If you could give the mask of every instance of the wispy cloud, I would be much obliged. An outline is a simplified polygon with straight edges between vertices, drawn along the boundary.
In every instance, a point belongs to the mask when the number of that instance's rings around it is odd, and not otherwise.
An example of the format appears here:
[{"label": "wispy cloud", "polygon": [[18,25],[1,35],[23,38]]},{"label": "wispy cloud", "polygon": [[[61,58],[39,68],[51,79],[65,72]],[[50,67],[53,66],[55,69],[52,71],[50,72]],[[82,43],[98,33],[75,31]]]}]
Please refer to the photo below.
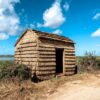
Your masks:
[{"label": "wispy cloud", "polygon": [[43,24],[38,23],[38,27],[46,27],[53,28],[57,28],[64,23],[66,19],[63,14],[61,6],[60,2],[61,4],[61,0],[56,0],[52,5],[51,7],[46,10],[43,14],[43,18],[44,22]]},{"label": "wispy cloud", "polygon": [[92,37],[100,37],[100,28],[99,28],[94,32],[92,33]]},{"label": "wispy cloud", "polygon": [[8,39],[8,37],[16,34],[18,29],[19,29],[20,20],[19,19],[18,15],[16,14],[14,6],[15,4],[21,2],[18,0],[0,0],[0,36],[1,38],[0,39],[4,40],[2,39]]},{"label": "wispy cloud", "polygon": [[59,34],[58,35],[62,34],[62,32],[64,32],[59,29],[56,30],[52,32],[55,34]]},{"label": "wispy cloud", "polygon": [[70,6],[69,5],[67,2],[63,5],[63,8],[66,10],[64,11],[68,11]]},{"label": "wispy cloud", "polygon": [[93,20],[97,20],[100,19],[100,13],[96,13],[93,17]]}]

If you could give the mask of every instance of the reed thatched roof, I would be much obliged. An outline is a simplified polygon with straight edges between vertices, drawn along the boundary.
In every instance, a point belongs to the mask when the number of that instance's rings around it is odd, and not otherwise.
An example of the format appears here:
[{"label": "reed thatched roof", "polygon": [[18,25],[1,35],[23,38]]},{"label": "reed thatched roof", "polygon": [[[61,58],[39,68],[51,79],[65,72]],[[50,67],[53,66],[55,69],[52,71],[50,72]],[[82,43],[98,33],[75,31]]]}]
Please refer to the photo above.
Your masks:
[{"label": "reed thatched roof", "polygon": [[[31,30],[31,31],[35,32],[38,36],[40,38],[44,38],[54,40],[61,41],[69,43],[73,43],[74,45],[74,41],[64,36],[61,36],[56,34],[44,32],[36,30]],[[15,45],[16,47],[17,44],[25,34],[25,32],[26,34],[28,30],[29,31],[31,29],[27,29],[21,36],[18,40]]]}]

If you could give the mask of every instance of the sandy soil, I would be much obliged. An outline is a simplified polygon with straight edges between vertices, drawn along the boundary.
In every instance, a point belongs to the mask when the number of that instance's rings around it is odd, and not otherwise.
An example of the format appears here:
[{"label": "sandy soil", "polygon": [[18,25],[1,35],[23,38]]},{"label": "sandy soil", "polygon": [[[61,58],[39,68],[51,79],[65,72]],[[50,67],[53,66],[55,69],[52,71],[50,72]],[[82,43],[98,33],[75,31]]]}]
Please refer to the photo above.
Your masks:
[{"label": "sandy soil", "polygon": [[95,73],[97,74],[82,73],[84,74],[79,74],[72,76],[69,77],[65,76],[57,78],[56,78],[49,80],[38,83],[32,83],[32,82],[28,80],[29,81],[20,81],[15,78],[16,79],[10,79],[12,80],[7,79],[7,80],[0,81],[0,100],[100,100],[100,72],[99,74]]},{"label": "sandy soil", "polygon": [[59,87],[55,93],[51,95],[49,95],[48,100],[100,100],[100,76],[98,75],[96,76],[92,75],[87,78],[82,79],[84,80],[77,80],[63,84],[61,87]]}]

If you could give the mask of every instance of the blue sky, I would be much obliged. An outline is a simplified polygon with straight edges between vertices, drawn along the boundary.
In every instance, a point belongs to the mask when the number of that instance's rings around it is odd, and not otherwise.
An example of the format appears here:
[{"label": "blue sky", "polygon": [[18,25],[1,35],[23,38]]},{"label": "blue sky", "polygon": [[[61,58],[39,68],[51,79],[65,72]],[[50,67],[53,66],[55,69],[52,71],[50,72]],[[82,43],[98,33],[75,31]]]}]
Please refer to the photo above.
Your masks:
[{"label": "blue sky", "polygon": [[74,40],[76,44],[75,43],[76,51],[76,55],[84,55],[85,51],[94,52],[98,55],[100,55],[100,0],[0,0],[0,54],[14,54],[14,46],[18,38],[19,38],[23,31],[24,31],[29,28],[44,31],[61,35],[68,37]]}]

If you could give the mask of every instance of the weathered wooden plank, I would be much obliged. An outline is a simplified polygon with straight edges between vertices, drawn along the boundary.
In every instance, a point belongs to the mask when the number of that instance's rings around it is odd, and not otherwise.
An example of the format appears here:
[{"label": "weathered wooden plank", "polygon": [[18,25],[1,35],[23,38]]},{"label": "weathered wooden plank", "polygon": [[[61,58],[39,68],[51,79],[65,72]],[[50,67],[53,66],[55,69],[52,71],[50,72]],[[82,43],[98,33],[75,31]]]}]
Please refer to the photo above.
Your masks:
[{"label": "weathered wooden plank", "polygon": [[54,62],[48,62],[50,63],[45,62],[41,62],[40,61],[39,66],[51,65],[54,66],[52,65],[56,65],[56,63]]},{"label": "weathered wooden plank", "polygon": [[74,59],[66,59],[63,61],[68,62],[76,62],[76,60]]},{"label": "weathered wooden plank", "polygon": [[50,70],[55,70],[57,68],[53,67],[39,67],[38,70],[46,71],[47,69],[47,71]]},{"label": "weathered wooden plank", "polygon": [[54,48],[54,46],[52,45],[47,45],[43,44],[45,45],[41,44],[38,44],[39,47],[44,48]]},{"label": "weathered wooden plank", "polygon": [[65,55],[75,55],[75,52],[65,52]]},{"label": "weathered wooden plank", "polygon": [[75,52],[75,49],[65,49],[65,52]]},{"label": "weathered wooden plank", "polygon": [[39,55],[55,55],[55,52],[39,52]]},{"label": "weathered wooden plank", "polygon": [[20,63],[30,66],[37,66],[37,62],[31,62],[27,61],[23,61]]},{"label": "weathered wooden plank", "polygon": [[16,59],[15,61],[24,62],[29,64],[30,62],[30,64],[33,63],[38,63],[35,61],[31,61],[25,60],[27,61],[20,59],[21,60]]},{"label": "weathered wooden plank", "polygon": [[22,47],[23,46],[27,46],[36,45],[38,43],[36,42],[27,42],[25,43],[21,43],[20,46]]},{"label": "weathered wooden plank", "polygon": [[66,56],[65,54],[65,59],[75,59],[77,57],[73,56]]},{"label": "weathered wooden plank", "polygon": [[15,54],[18,55],[26,55],[37,54],[37,51],[28,52],[26,51],[24,52],[19,52]]},{"label": "weathered wooden plank", "polygon": [[63,61],[68,62],[74,62],[72,61],[76,62],[76,60],[71,58],[72,59],[68,58]]},{"label": "weathered wooden plank", "polygon": [[65,54],[65,56],[75,56],[75,54]]},{"label": "weathered wooden plank", "polygon": [[55,48],[40,48],[39,46],[38,51],[55,51]]},{"label": "weathered wooden plank", "polygon": [[22,51],[20,52],[15,53],[17,54],[33,54],[38,52],[36,51]]},{"label": "weathered wooden plank", "polygon": [[37,61],[42,62],[42,61],[45,62],[51,62],[51,61],[55,62],[56,60],[57,59],[52,59],[48,58],[50,59],[40,59]]},{"label": "weathered wooden plank", "polygon": [[55,54],[49,55],[51,54],[47,55],[39,55],[39,58],[55,58],[56,57]]},{"label": "weathered wooden plank", "polygon": [[[65,61],[67,61],[74,60],[75,62],[76,58],[66,58]],[[64,56],[64,58],[65,58],[65,57]]]},{"label": "weathered wooden plank", "polygon": [[49,65],[42,65],[38,64],[39,69],[40,67],[43,68],[49,68],[49,67],[53,68],[57,65],[51,65],[53,64]]},{"label": "weathered wooden plank", "polygon": [[15,55],[15,57],[23,57],[21,58],[25,57],[28,58],[26,57],[30,58],[28,57],[32,58],[30,57],[34,58],[32,57],[36,58],[37,56],[37,54],[32,54],[34,55]]},{"label": "weathered wooden plank", "polygon": [[20,52],[20,50],[25,51],[37,51],[37,48],[35,47],[30,47],[28,48],[21,48],[19,51],[18,49],[14,52],[17,53],[15,52]]},{"label": "weathered wooden plank", "polygon": [[75,67],[65,67],[66,70],[74,69],[75,71]]},{"label": "weathered wooden plank", "polygon": [[16,59],[19,61],[30,62],[37,62],[37,61],[36,57],[35,59],[32,59],[28,58],[30,59],[25,58]]},{"label": "weathered wooden plank", "polygon": [[37,47],[34,45],[30,45],[32,46],[27,46],[19,47],[18,50],[20,50],[24,48]]},{"label": "weathered wooden plank", "polygon": [[35,71],[39,71],[44,72],[46,71],[51,72],[55,70],[56,69],[39,69]]},{"label": "weathered wooden plank", "polygon": [[75,61],[73,62],[68,61],[70,62],[65,62],[65,64],[75,64]]},{"label": "weathered wooden plank", "polygon": [[68,72],[70,72],[75,73],[75,69],[67,69],[69,70],[65,69],[66,74]]},{"label": "weathered wooden plank", "polygon": [[28,54],[24,53],[19,53],[21,54],[15,54],[20,56],[25,55],[30,55],[28,56],[32,55],[36,55],[38,53],[26,53]]},{"label": "weathered wooden plank", "polygon": [[65,65],[64,68],[75,67],[75,65]]},{"label": "weathered wooden plank", "polygon": [[32,45],[26,45],[28,46],[23,45],[18,48],[19,49],[32,47],[36,47],[38,45],[36,44]]},{"label": "weathered wooden plank", "polygon": [[19,45],[17,48],[18,50],[24,48],[35,47],[37,46],[37,43],[32,44],[34,45],[29,44],[25,45]]},{"label": "weathered wooden plank", "polygon": [[64,65],[73,65],[74,66],[76,64],[72,63],[67,63]]},{"label": "weathered wooden plank", "polygon": [[18,59],[22,58],[23,60],[23,58],[30,59],[36,59],[38,57],[15,57],[13,58]]},{"label": "weathered wooden plank", "polygon": [[65,49],[68,49],[66,50],[71,49],[75,49],[74,46],[70,45],[69,47],[67,44]]},{"label": "weathered wooden plank", "polygon": [[46,71],[38,73],[37,72],[37,76],[46,76],[51,75],[55,75],[55,71],[51,72],[50,71],[48,72],[44,72]]},{"label": "weathered wooden plank", "polygon": [[28,44],[32,44],[37,42],[31,41],[26,41],[28,42],[23,42],[19,44],[21,45]]}]

